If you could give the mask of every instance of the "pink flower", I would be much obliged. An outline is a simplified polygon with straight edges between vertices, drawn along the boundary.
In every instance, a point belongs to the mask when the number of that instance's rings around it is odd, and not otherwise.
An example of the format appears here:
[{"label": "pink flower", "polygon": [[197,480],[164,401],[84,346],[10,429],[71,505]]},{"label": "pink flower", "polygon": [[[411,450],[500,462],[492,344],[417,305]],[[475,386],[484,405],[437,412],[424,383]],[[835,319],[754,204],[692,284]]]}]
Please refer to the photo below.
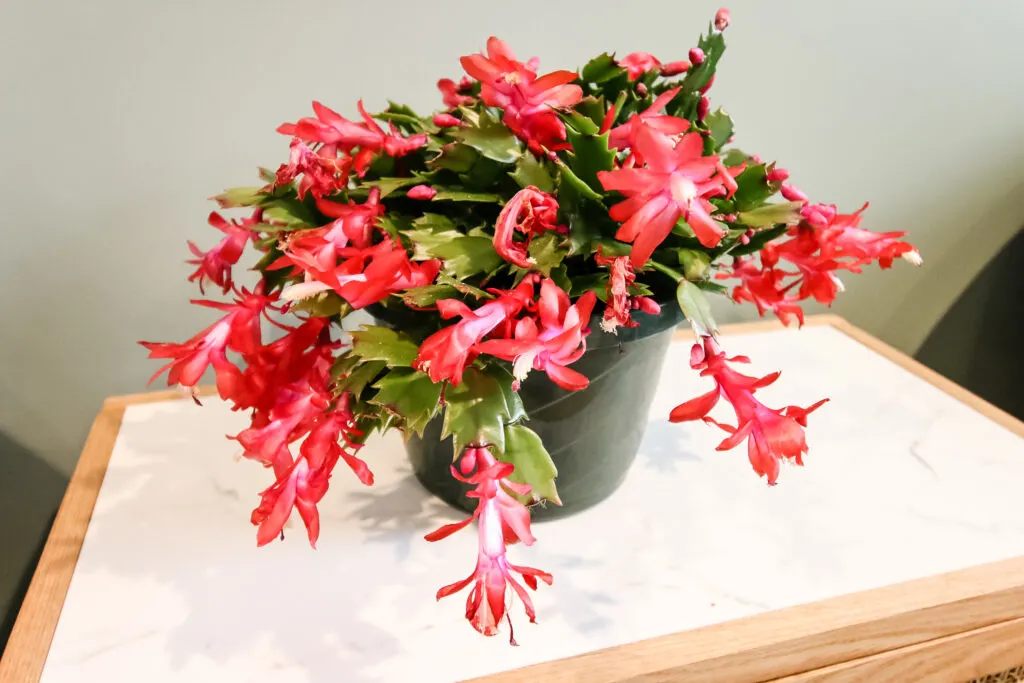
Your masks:
[{"label": "pink flower", "polygon": [[437,301],[438,310],[443,320],[461,316],[462,321],[440,330],[423,341],[412,366],[427,373],[433,382],[449,381],[454,384],[460,384],[466,366],[473,361],[478,352],[472,347],[502,323],[518,314],[533,298],[532,280],[526,279],[514,290],[504,292],[495,290],[499,297],[473,310],[455,298]]},{"label": "pink flower", "polygon": [[226,234],[218,244],[206,252],[201,251],[192,241],[188,242],[189,249],[197,258],[187,262],[198,267],[196,271],[187,279],[191,282],[198,281],[200,292],[205,294],[204,286],[208,281],[222,288],[222,293],[227,293],[232,287],[232,266],[237,263],[248,241],[252,235],[252,227],[261,221],[262,211],[257,209],[250,218],[239,221],[229,222],[216,212],[211,212],[208,218],[208,224]]},{"label": "pink flower", "polygon": [[729,10],[725,8],[720,8],[716,13],[714,20],[714,25],[717,31],[722,31],[730,25],[731,17]]},{"label": "pink flower", "polygon": [[411,187],[407,192],[407,196],[412,199],[421,200],[430,200],[437,194],[437,190],[427,185],[422,184]]},{"label": "pink flower", "polygon": [[438,114],[433,117],[433,123],[440,128],[447,127],[456,127],[461,125],[462,121],[458,118],[449,114]]},{"label": "pink flower", "polygon": [[357,106],[363,120],[361,124],[349,121],[336,112],[317,102],[312,103],[316,118],[304,118],[293,124],[287,123],[278,127],[277,131],[283,134],[292,135],[306,142],[315,142],[336,146],[346,152],[358,147],[363,151],[374,153],[382,152],[393,157],[401,157],[425,145],[427,141],[427,134],[421,133],[406,138],[391,124],[389,133],[385,133],[369,114],[365,110],[360,99]]},{"label": "pink flower", "polygon": [[806,202],[808,199],[807,195],[794,186],[788,183],[783,183],[781,187],[781,193],[784,198],[790,201]]},{"label": "pink flower", "polygon": [[630,311],[636,308],[650,314],[660,314],[660,307],[653,299],[643,296],[630,296],[629,287],[633,285],[636,276],[627,256],[605,257],[599,252],[595,257],[596,264],[610,267],[609,280],[606,289],[606,306],[601,325],[603,330],[617,335],[617,327],[636,327],[640,324],[632,319]]},{"label": "pink flower", "polygon": [[703,156],[703,137],[698,133],[686,134],[676,143],[670,138],[644,125],[637,134],[636,150],[645,162],[645,168],[628,168],[599,172],[598,176],[605,190],[617,190],[629,198],[611,208],[609,216],[623,224],[615,235],[618,240],[633,243],[631,262],[636,269],[643,265],[672,230],[679,218],[683,218],[689,225],[702,245],[712,248],[718,244],[726,231],[710,217],[715,208],[707,201],[708,197],[730,194],[730,182],[735,186],[731,176],[721,165],[717,156]]},{"label": "pink flower", "polygon": [[356,248],[367,248],[371,243],[374,229],[380,216],[384,214],[384,207],[380,202],[380,189],[375,187],[370,190],[366,203],[358,204],[352,201],[342,204],[322,198],[316,201],[317,207],[325,216],[336,219],[327,227],[331,229],[339,229]]},{"label": "pink flower", "polygon": [[487,55],[477,54],[462,57],[461,62],[467,73],[481,83],[481,97],[486,105],[503,109],[503,123],[525,142],[534,153],[540,154],[546,149],[562,149],[566,137],[564,125],[554,110],[572,107],[583,98],[581,86],[569,84],[578,77],[575,72],[559,71],[538,77],[532,60],[526,64],[517,61],[508,44],[492,36],[487,42]]},{"label": "pink flower", "polygon": [[[516,193],[506,204],[500,213],[496,222],[493,242],[495,249],[506,261],[523,268],[528,268],[534,263],[528,255],[527,249],[532,238],[550,230],[565,232],[565,227],[557,225],[558,204],[554,197],[530,185]],[[517,231],[526,237],[523,242],[515,242],[514,237]]]},{"label": "pink flower", "polygon": [[452,109],[465,105],[470,105],[474,102],[474,98],[470,96],[459,94],[468,88],[470,82],[457,85],[452,79],[440,79],[436,85],[441,92],[445,106]]},{"label": "pink flower", "polygon": [[[476,487],[469,495],[478,501],[474,515],[461,522],[448,524],[425,536],[426,540],[433,542],[440,540],[465,527],[473,520],[477,519],[479,546],[476,568],[467,578],[442,587],[437,593],[438,600],[474,584],[466,602],[466,617],[477,631],[486,636],[496,635],[501,620],[506,617],[506,599],[509,587],[520,599],[531,623],[536,623],[536,613],[530,596],[512,573],[520,573],[523,583],[535,591],[539,580],[551,586],[553,579],[549,573],[529,567],[512,565],[507,558],[506,544],[517,540],[528,546],[536,541],[531,531],[529,510],[506,491],[527,495],[531,487],[508,480],[514,469],[511,464],[497,461],[486,447],[470,447],[462,457],[460,467],[465,471],[477,471],[466,479],[452,466],[452,476]],[[510,643],[516,643],[510,633]]]},{"label": "pink flower", "polygon": [[657,70],[661,67],[661,62],[651,54],[644,52],[636,52],[627,55],[617,61],[619,66],[625,68],[627,71],[628,80],[633,81],[641,77],[644,73]]},{"label": "pink flower", "polygon": [[229,400],[240,388],[242,375],[238,368],[226,358],[228,349],[244,354],[253,353],[261,346],[261,338],[259,317],[266,312],[276,298],[277,294],[265,295],[262,281],[253,292],[242,288],[235,302],[231,304],[204,300],[193,300],[194,304],[225,311],[226,315],[184,343],[168,343],[138,342],[150,351],[149,358],[171,359],[169,363],[158,370],[149,382],[168,370],[168,386],[180,385],[187,388],[194,388],[206,370],[212,366],[216,374],[216,383],[220,397]]},{"label": "pink flower", "polygon": [[[808,450],[803,429],[806,425],[806,417],[829,399],[824,399],[805,409],[791,406],[782,410],[769,408],[753,397],[756,390],[772,384],[779,376],[778,372],[759,378],[748,377],[730,368],[727,362],[750,362],[746,357],[727,358],[715,339],[705,335],[691,350],[691,367],[714,379],[716,384],[715,389],[674,408],[669,416],[672,422],[690,421],[700,419],[720,427],[730,435],[718,445],[717,450],[730,450],[746,439],[749,459],[758,476],[766,476],[769,484],[774,485],[779,475],[780,461],[786,460],[802,466],[802,457]],[[731,404],[737,419],[737,427],[719,423],[708,415],[721,397]]]},{"label": "pink flower", "polygon": [[514,337],[510,339],[491,339],[477,343],[474,350],[513,362],[513,374],[517,380],[524,380],[531,368],[544,371],[553,382],[564,389],[574,391],[586,388],[590,381],[580,373],[565,367],[581,358],[586,349],[585,337],[590,333],[587,327],[596,299],[594,291],[587,291],[572,305],[569,296],[549,278],[541,281],[540,295],[537,304],[537,317],[524,317],[516,323]]},{"label": "pink flower", "polygon": [[630,149],[637,164],[643,164],[643,159],[637,156],[635,148],[638,134],[641,129],[646,127],[670,137],[681,135],[690,129],[690,122],[682,118],[665,115],[660,113],[678,93],[681,88],[677,87],[664,92],[656,98],[650,107],[643,112],[630,117],[628,121],[612,129],[609,134],[609,146],[618,150]]}]

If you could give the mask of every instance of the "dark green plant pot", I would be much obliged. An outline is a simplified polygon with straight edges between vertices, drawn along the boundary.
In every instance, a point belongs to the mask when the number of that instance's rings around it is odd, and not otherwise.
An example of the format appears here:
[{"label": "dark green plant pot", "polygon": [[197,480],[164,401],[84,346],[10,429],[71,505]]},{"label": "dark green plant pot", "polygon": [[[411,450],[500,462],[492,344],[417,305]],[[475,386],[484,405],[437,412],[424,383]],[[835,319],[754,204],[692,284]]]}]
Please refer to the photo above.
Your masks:
[{"label": "dark green plant pot", "polygon": [[[623,482],[640,446],[663,363],[674,329],[683,319],[678,307],[671,302],[662,307],[662,314],[654,317],[637,311],[634,316],[641,326],[629,329],[620,328],[617,336],[601,331],[599,314],[591,319],[587,353],[571,367],[591,379],[588,388],[578,392],[569,392],[552,383],[543,372],[533,370],[522,384],[520,394],[529,417],[528,426],[540,436],[558,470],[556,483],[563,505],[533,506],[533,519],[546,519],[570,515],[590,507],[610,496]],[[436,418],[426,428],[422,438],[412,436],[405,446],[415,474],[428,491],[452,505],[467,511],[475,510],[476,500],[464,497],[470,487],[453,478],[450,471],[453,455],[452,439],[440,440],[442,420]]]}]

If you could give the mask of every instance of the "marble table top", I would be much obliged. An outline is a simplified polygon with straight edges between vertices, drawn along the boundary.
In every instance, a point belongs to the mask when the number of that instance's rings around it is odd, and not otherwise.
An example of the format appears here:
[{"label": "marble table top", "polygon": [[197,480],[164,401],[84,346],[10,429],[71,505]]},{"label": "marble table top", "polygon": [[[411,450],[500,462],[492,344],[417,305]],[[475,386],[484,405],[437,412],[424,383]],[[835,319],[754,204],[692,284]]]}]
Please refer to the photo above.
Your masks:
[{"label": "marble table top", "polygon": [[488,639],[475,633],[463,618],[464,593],[435,603],[436,588],[469,574],[475,561],[475,533],[460,533],[434,545],[422,540],[424,533],[462,516],[425,493],[413,479],[397,434],[372,441],[363,452],[378,480],[369,490],[340,467],[321,506],[322,531],[317,551],[310,548],[295,517],[284,541],[258,550],[248,517],[269,474],[253,462],[239,461],[237,444],[223,437],[244,427],[245,418],[214,399],[201,408],[183,400],[144,404],[127,408],[43,672],[42,683],[119,683],[455,681],[1024,554],[1024,440],[832,327],[732,335],[724,343],[730,354],[750,354],[755,372],[782,369],[782,380],[758,394],[770,405],[806,405],[826,395],[832,398],[810,421],[807,466],[784,468],[778,487],[770,488],[750,470],[744,450],[715,452],[721,432],[703,424],[671,425],[665,419],[672,406],[708,388],[687,366],[688,341],[675,342],[665,365],[640,454],[625,484],[611,499],[573,518],[535,524],[536,545],[510,549],[511,560],[553,572],[555,584],[534,594],[539,623],[530,625],[517,607],[516,649],[504,634]]}]

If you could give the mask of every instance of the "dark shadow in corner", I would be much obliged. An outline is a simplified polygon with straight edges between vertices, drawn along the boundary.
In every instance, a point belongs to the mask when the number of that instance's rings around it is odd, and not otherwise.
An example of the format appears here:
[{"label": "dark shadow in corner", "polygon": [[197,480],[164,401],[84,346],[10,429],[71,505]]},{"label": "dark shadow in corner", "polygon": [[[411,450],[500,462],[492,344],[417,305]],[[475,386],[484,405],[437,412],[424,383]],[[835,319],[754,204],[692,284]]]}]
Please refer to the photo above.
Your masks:
[{"label": "dark shadow in corner", "polygon": [[916,354],[917,360],[993,404],[1020,419],[1024,419],[1024,363],[1020,356],[1024,341],[1024,230],[1013,238],[981,272],[937,324]]},{"label": "dark shadow in corner", "polygon": [[67,484],[66,478],[25,447],[0,431],[0,519],[4,520],[0,527],[0,618],[0,654],[4,649],[22,601],[26,592]]}]

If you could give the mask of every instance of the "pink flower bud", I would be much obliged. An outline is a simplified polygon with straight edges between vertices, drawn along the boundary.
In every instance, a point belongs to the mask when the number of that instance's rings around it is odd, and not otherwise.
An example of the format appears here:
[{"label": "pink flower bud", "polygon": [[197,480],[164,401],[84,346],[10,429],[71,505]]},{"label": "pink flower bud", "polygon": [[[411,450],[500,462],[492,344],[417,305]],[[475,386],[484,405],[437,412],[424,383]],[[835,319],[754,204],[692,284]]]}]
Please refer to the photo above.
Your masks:
[{"label": "pink flower bud", "polygon": [[473,80],[467,76],[463,76],[460,80],[458,86],[458,90],[461,91],[469,90],[473,84]]},{"label": "pink flower bud", "polygon": [[721,216],[721,221],[728,223],[732,223],[737,220],[737,216],[731,213],[727,214]]},{"label": "pink flower bud", "polygon": [[433,116],[433,122],[437,127],[452,127],[461,125],[461,120],[450,114],[443,113]]},{"label": "pink flower bud", "polygon": [[722,31],[729,26],[731,19],[730,11],[726,8],[720,8],[716,13],[714,20],[714,26],[718,31]]},{"label": "pink flower bud", "polygon": [[746,245],[750,243],[750,237],[748,234],[744,233],[744,234],[740,236],[739,241],[742,245]]},{"label": "pink flower bud", "polygon": [[786,169],[780,168],[774,168],[766,175],[768,182],[776,182],[788,180],[790,174]]},{"label": "pink flower bud", "polygon": [[689,70],[691,66],[691,63],[687,61],[675,61],[663,65],[660,70],[661,76],[666,77],[676,76]]},{"label": "pink flower bud", "polygon": [[706,93],[713,85],[715,79],[715,75],[712,75],[707,84],[702,88],[698,91],[702,94]]},{"label": "pink flower bud", "polygon": [[800,212],[801,215],[807,223],[816,228],[824,228],[828,226],[828,221],[820,209],[820,206],[815,206],[807,205],[802,208]]},{"label": "pink flower bud", "polygon": [[757,155],[755,154],[750,157],[751,162],[756,165],[758,165],[762,163],[762,159]]},{"label": "pink flower bud", "polygon": [[804,202],[808,201],[807,195],[789,183],[784,183],[781,187],[781,193],[784,198],[790,201],[800,201]]},{"label": "pink flower bud", "polygon": [[650,298],[641,296],[633,299],[633,304],[635,308],[645,313],[652,315],[660,314],[661,310],[660,305]]},{"label": "pink flower bud", "polygon": [[636,91],[638,95],[642,97],[646,97],[648,93],[648,89],[644,83],[640,82],[636,84]]},{"label": "pink flower bud", "polygon": [[689,60],[692,64],[696,66],[702,64],[705,59],[705,54],[703,50],[698,47],[693,47],[689,52]]},{"label": "pink flower bud", "polygon": [[703,121],[709,112],[710,106],[710,102],[708,97],[704,96],[700,100],[697,109],[697,118],[699,121]]},{"label": "pink flower bud", "polygon": [[421,200],[430,200],[437,194],[437,190],[427,185],[420,184],[410,188],[407,192],[407,196],[412,199]]}]

